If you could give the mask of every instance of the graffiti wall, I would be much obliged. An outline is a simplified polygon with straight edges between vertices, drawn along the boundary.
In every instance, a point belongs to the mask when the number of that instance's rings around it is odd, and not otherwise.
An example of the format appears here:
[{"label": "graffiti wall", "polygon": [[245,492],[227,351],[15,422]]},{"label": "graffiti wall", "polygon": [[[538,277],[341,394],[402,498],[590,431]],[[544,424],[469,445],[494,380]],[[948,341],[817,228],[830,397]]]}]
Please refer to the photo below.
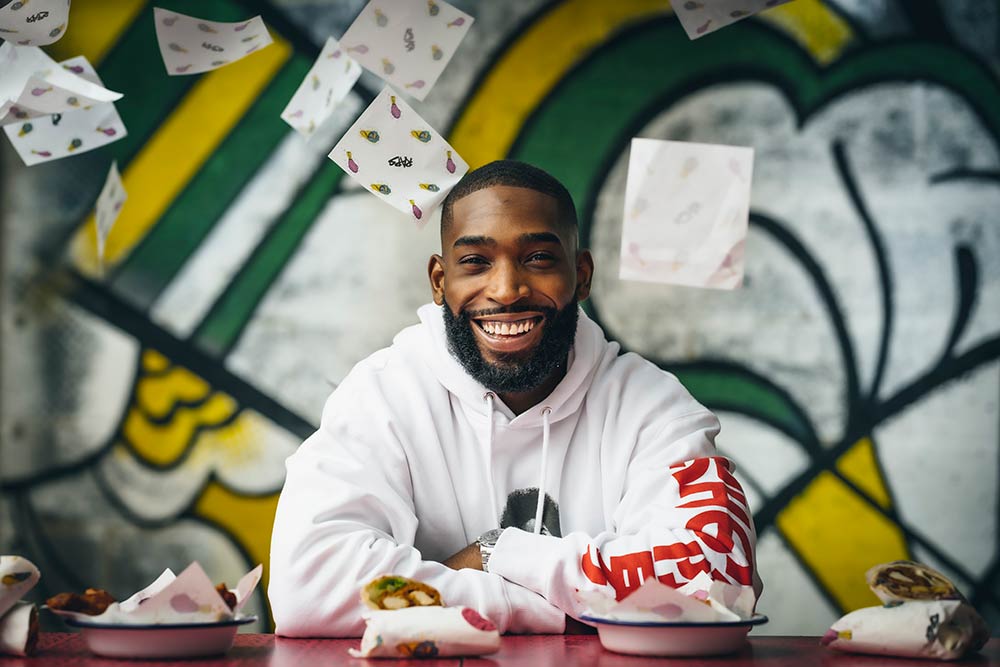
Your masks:
[{"label": "graffiti wall", "polygon": [[[998,540],[1000,430],[1000,3],[994,1],[796,0],[691,43],[664,0],[467,1],[455,3],[476,17],[470,34],[425,102],[413,104],[474,167],[505,155],[538,164],[566,182],[581,213],[581,233],[598,265],[589,311],[612,338],[677,374],[722,420],[721,450],[736,461],[756,518],[768,633],[819,634],[843,611],[876,603],[862,579],[868,565],[897,558],[918,558],[948,573],[995,624],[1000,620]],[[418,232],[406,218],[351,184],[325,154],[382,86],[366,73],[330,127],[306,143],[278,118],[328,35],[341,36],[363,2],[202,0],[198,16],[230,22],[262,12],[276,44],[235,64],[198,77],[167,77],[155,46],[151,2],[74,0],[68,34],[47,50],[55,58],[86,54],[109,88],[127,93],[118,105],[129,136],[97,151],[27,169],[5,143],[2,156],[2,401],[0,405],[0,552],[25,554],[44,572],[36,597],[98,584],[121,596],[197,558],[214,580],[233,580],[267,555],[284,458],[316,427],[324,399],[357,361],[389,342],[429,297],[425,260],[439,246],[434,223]],[[634,136],[752,146],[756,152],[745,286],[731,293],[625,282],[616,279],[629,140]],[[112,160],[117,160],[129,197],[98,264],[91,208]],[[252,607],[269,627],[267,603],[259,594]],[[189,12],[182,0],[162,0],[160,6]]]}]

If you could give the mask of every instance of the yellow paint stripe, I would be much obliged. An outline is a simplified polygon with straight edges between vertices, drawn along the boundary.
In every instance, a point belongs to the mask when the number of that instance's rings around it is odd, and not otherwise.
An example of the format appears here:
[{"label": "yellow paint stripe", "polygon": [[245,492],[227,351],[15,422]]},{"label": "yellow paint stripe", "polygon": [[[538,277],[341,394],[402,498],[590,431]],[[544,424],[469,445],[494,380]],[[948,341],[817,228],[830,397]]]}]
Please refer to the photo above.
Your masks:
[{"label": "yellow paint stripe", "polygon": [[[540,18],[499,59],[463,111],[450,136],[451,143],[472,168],[506,156],[526,120],[553,88],[580,59],[628,23],[641,21],[671,12],[663,0],[636,0],[609,2],[594,2],[590,0],[568,0]],[[760,16],[790,34],[820,62],[827,62],[838,56],[851,37],[849,26],[818,0],[797,0],[764,13]]]},{"label": "yellow paint stripe", "polygon": [[827,64],[837,59],[852,39],[852,31],[849,25],[838,15],[830,10],[819,0],[797,0],[759,14],[761,20],[771,23],[790,35],[811,54],[815,60],[821,64]]},{"label": "yellow paint stripe", "polygon": [[[159,219],[174,199],[180,193],[291,55],[293,50],[285,40],[275,39],[274,44],[233,64],[203,75],[141,151],[130,163],[122,177],[128,199],[106,242],[105,251],[105,266],[111,266],[123,260]],[[96,227],[92,214],[77,231],[71,245],[71,258],[81,272],[93,276],[101,274],[96,255]]]},{"label": "yellow paint stripe", "polygon": [[233,399],[223,393],[216,393],[202,405],[195,408],[180,408],[169,422],[163,425],[152,423],[140,412],[134,408],[130,410],[123,425],[123,434],[132,445],[137,456],[151,464],[160,466],[171,465],[183,454],[198,428],[204,426],[210,427],[220,424],[231,417],[238,407]]},{"label": "yellow paint stripe", "polygon": [[527,117],[563,77],[573,64],[627,23],[671,12],[665,0],[639,0],[604,2],[589,0],[568,0],[542,16],[503,56],[485,79],[452,131],[450,141],[459,153],[473,168],[505,156]]},{"label": "yellow paint stripe", "polygon": [[145,372],[154,373],[159,373],[164,371],[171,366],[171,361],[157,351],[152,349],[147,349],[143,351],[142,362],[142,367]]},{"label": "yellow paint stripe", "polygon": [[891,506],[891,502],[884,479],[878,466],[872,441],[868,438],[862,438],[840,457],[836,464],[837,469],[848,479],[856,485],[883,508],[887,509]]},{"label": "yellow paint stripe", "polygon": [[142,378],[137,384],[134,401],[148,414],[156,418],[163,418],[179,402],[190,404],[201,403],[208,399],[211,389],[208,383],[185,368],[177,366],[165,374]]},{"label": "yellow paint stripe", "polygon": [[63,38],[44,49],[56,60],[62,60],[79,55],[84,55],[96,67],[145,6],[146,0],[77,0],[71,4],[67,28]]},{"label": "yellow paint stripe", "polygon": [[777,517],[777,526],[805,563],[843,609],[850,610],[878,604],[878,600],[868,588],[864,575],[867,569],[876,564],[909,557],[907,546],[900,528],[855,493],[830,471],[823,471],[804,492],[789,503]]}]

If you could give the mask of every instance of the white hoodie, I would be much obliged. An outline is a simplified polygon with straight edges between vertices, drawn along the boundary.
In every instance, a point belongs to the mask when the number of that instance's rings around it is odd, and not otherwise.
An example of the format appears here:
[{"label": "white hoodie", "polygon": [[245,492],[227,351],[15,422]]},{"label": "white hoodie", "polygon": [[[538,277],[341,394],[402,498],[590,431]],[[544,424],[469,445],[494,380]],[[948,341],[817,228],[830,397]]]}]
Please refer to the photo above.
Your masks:
[{"label": "white hoodie", "polygon": [[[441,308],[430,303],[419,310],[421,323],[399,332],[391,345],[357,364],[326,402],[320,428],[287,461],[287,476],[277,509],[271,545],[269,596],[278,634],[289,636],[360,636],[364,628],[359,590],[368,580],[390,573],[418,579],[440,590],[445,604],[471,606],[494,621],[502,632],[561,633],[566,615],[580,615],[575,590],[602,590],[621,599],[650,575],[677,587],[703,571],[732,583],[751,583],[754,532],[746,501],[726,459],[716,456],[713,441],[720,428],[716,417],[692,398],[675,377],[634,354],[623,354],[582,311],[566,376],[543,402],[516,417],[498,398],[470,377],[448,350]],[[505,529],[489,561],[489,572],[449,569],[440,563],[503,522]],[[546,500],[543,534],[533,534],[539,486]]]}]

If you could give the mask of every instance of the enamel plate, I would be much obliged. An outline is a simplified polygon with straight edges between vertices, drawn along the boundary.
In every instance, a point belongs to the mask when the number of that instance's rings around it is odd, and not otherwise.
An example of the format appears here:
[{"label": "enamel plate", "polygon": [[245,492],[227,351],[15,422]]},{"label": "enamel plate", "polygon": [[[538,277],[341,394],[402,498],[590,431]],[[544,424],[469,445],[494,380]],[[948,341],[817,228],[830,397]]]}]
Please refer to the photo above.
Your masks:
[{"label": "enamel plate", "polygon": [[256,615],[212,623],[184,624],[131,625],[90,623],[68,618],[63,619],[67,626],[79,629],[86,644],[93,653],[107,657],[124,658],[183,658],[224,654],[231,647],[239,626],[257,621]]},{"label": "enamel plate", "polygon": [[704,623],[664,622],[635,622],[587,616],[582,616],[581,620],[596,625],[602,645],[608,650],[620,653],[653,656],[696,656],[719,655],[738,652],[743,648],[747,634],[752,626],[767,623],[768,617],[761,614],[755,614],[751,619],[744,621]]}]

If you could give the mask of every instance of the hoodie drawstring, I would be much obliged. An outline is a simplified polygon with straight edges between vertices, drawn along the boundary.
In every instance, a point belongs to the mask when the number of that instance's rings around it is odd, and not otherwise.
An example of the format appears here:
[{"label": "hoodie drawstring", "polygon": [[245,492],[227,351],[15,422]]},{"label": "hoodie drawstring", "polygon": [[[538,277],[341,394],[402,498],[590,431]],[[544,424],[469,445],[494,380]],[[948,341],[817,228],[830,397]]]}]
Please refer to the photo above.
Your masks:
[{"label": "hoodie drawstring", "polygon": [[493,515],[494,524],[498,529],[500,526],[500,519],[498,513],[496,501],[495,486],[493,478],[492,463],[492,453],[494,434],[494,402],[495,394],[492,392],[485,392],[484,399],[487,403],[489,418],[488,443],[487,452],[487,462],[489,489],[490,496],[489,499]]},{"label": "hoodie drawstring", "polygon": [[534,524],[534,534],[540,534],[543,526],[542,520],[545,502],[545,483],[546,479],[550,429],[549,416],[552,411],[550,407],[544,407],[541,412],[543,421],[542,455],[541,462],[540,477],[538,487],[538,494]]}]

